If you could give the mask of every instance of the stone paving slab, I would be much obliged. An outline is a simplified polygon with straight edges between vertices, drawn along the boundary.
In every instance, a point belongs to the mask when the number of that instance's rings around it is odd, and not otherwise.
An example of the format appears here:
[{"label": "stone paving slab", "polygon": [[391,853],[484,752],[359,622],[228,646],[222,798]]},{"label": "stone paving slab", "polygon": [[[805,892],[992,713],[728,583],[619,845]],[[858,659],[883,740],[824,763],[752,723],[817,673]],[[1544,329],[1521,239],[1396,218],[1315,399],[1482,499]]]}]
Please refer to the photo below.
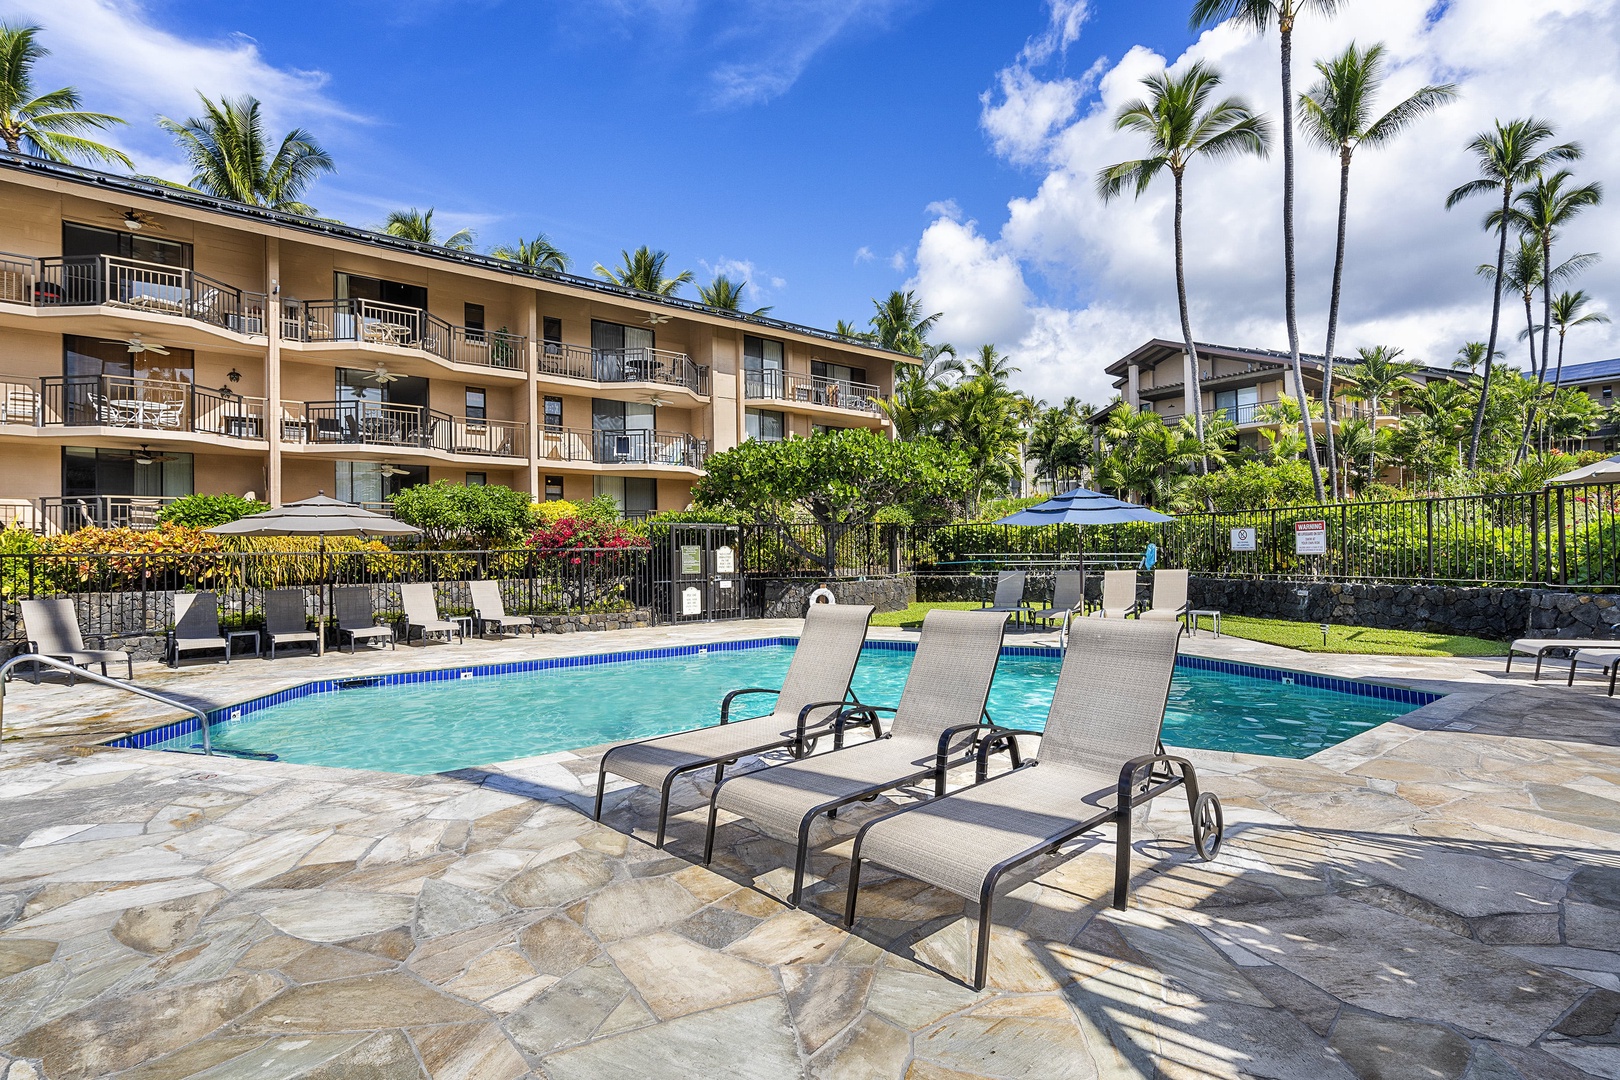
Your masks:
[{"label": "stone paving slab", "polygon": [[[1591,688],[1502,677],[1488,663],[1319,657],[1203,637],[1188,646],[1210,655],[1449,688],[1452,698],[1304,761],[1194,752],[1206,784],[1228,801],[1228,845],[1212,864],[1191,857],[1184,803],[1160,799],[1138,829],[1132,910],[1108,908],[1112,838],[1089,838],[1012,880],[998,906],[988,990],[966,988],[975,906],[917,883],[873,872],[853,934],[838,926],[850,835],[891,800],[855,809],[818,835],[805,911],[784,907],[789,849],[724,814],[715,866],[699,866],[708,783],[680,783],[668,851],[650,847],[655,799],[615,782],[602,825],[585,816],[596,754],[580,750],[427,778],[93,747],[90,740],[157,717],[78,688],[11,683],[5,709],[23,735],[0,753],[0,1079],[84,1077],[758,1077],[1023,1077],[1510,1078],[1620,1077],[1620,710]],[[331,669],[292,659],[140,675],[210,703],[252,697]],[[635,631],[510,644],[513,656],[794,632],[793,623]],[[471,644],[362,655],[344,673],[463,663],[503,646]]]}]

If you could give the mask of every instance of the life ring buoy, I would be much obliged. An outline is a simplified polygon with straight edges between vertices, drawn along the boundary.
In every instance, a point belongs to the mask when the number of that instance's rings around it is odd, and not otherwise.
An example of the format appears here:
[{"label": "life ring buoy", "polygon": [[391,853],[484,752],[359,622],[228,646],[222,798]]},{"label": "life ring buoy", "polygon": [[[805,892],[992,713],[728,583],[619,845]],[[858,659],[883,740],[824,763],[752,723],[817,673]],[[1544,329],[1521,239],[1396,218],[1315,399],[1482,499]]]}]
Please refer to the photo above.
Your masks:
[{"label": "life ring buoy", "polygon": [[821,604],[836,605],[837,601],[836,595],[829,589],[823,586],[812,592],[809,597],[809,605]]}]

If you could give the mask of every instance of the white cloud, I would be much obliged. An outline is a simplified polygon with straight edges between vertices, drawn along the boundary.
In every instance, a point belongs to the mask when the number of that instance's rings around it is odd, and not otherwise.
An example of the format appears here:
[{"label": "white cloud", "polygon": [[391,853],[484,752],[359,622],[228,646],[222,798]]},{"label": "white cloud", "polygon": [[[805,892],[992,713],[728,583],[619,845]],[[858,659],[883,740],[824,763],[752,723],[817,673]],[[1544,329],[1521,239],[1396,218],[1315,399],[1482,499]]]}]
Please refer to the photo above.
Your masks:
[{"label": "white cloud", "polygon": [[869,246],[863,245],[854,253],[853,264],[859,264],[872,261],[876,258],[875,254]]},{"label": "white cloud", "polygon": [[711,73],[711,104],[719,109],[763,104],[789,90],[822,50],[839,37],[863,27],[881,24],[904,0],[742,0],[735,10],[726,11],[728,28],[716,42],[721,51],[744,58],[723,60]]},{"label": "white cloud", "polygon": [[954,199],[947,199],[928,203],[924,210],[925,214],[932,217],[941,217],[954,221],[960,221],[964,215],[960,206]]},{"label": "white cloud", "polygon": [[[1411,358],[1446,365],[1462,342],[1485,339],[1489,324],[1490,290],[1472,272],[1495,251],[1480,227],[1484,201],[1446,212],[1445,194],[1476,174],[1465,144],[1495,119],[1537,114],[1586,146],[1587,158],[1573,166],[1582,180],[1620,177],[1620,144],[1609,132],[1620,99],[1620,5],[1614,0],[1563,0],[1553,5],[1526,5],[1514,0],[1452,0],[1443,7],[1403,0],[1360,0],[1332,21],[1304,17],[1295,32],[1296,90],[1315,80],[1310,61],[1339,52],[1350,41],[1384,41],[1390,53],[1385,108],[1424,83],[1458,81],[1463,99],[1415,125],[1388,148],[1361,150],[1354,163],[1340,352],[1378,343],[1403,346]],[[1050,400],[1072,393],[1099,402],[1111,393],[1101,368],[1150,336],[1178,337],[1171,238],[1172,192],[1167,176],[1139,201],[1127,196],[1105,207],[1094,193],[1097,170],[1140,153],[1138,137],[1113,131],[1112,115],[1165,60],[1140,46],[1099,70],[1096,85],[1058,122],[1069,92],[1060,76],[1042,80],[1029,58],[1073,47],[1029,44],[1012,67],[1019,106],[1007,92],[980,117],[997,151],[1010,161],[1042,163],[1035,189],[1010,201],[1004,221],[974,228],[936,219],[918,247],[917,289],[931,311],[961,305],[948,336],[958,346],[977,346],[988,327],[1023,327],[1021,337],[996,341],[1021,364],[1020,384]],[[1266,160],[1197,161],[1187,171],[1187,268],[1194,334],[1202,340],[1286,349],[1282,299],[1281,151]],[[1337,158],[1299,141],[1297,172],[1299,307],[1302,348],[1319,351],[1323,344],[1337,205]],[[1277,41],[1230,25],[1209,30],[1172,64],[1208,59],[1227,75],[1225,88],[1275,117],[1279,104]],[[1605,304],[1620,296],[1620,206],[1591,210],[1568,230],[1562,250],[1608,252],[1611,258],[1577,283]],[[1617,354],[1620,326],[1572,332],[1569,363]],[[1523,361],[1522,308],[1508,303],[1500,339],[1510,358]]]},{"label": "white cloud", "polygon": [[759,269],[753,261],[727,258],[722,257],[714,262],[698,259],[699,263],[711,278],[724,275],[736,284],[748,284],[745,301],[763,301],[771,299],[773,294],[786,287],[786,280]]},{"label": "white cloud", "polygon": [[897,249],[890,257],[888,261],[890,268],[897,272],[903,272],[910,264],[910,255],[903,249]]},{"label": "white cloud", "polygon": [[1089,0],[1050,0],[1049,22],[1044,31],[1028,40],[1013,64],[997,73],[999,97],[989,89],[980,95],[981,124],[998,154],[1018,164],[1031,164],[1041,157],[1051,133],[1073,117],[1081,99],[1092,87],[1100,70],[1101,59],[1079,79],[1060,77],[1048,80],[1038,76],[1035,70],[1055,58],[1066,58],[1069,47],[1079,40],[1081,28],[1089,15]]}]

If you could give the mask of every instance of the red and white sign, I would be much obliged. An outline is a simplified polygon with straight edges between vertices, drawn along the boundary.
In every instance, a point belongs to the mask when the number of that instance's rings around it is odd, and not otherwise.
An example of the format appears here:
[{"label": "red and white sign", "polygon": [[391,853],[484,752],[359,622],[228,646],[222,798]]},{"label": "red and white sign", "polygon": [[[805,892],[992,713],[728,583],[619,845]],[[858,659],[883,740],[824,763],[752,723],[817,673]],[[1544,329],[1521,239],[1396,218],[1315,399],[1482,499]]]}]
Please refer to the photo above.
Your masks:
[{"label": "red and white sign", "polygon": [[1294,524],[1296,555],[1327,554],[1327,523],[1324,519],[1312,521],[1298,521]]}]

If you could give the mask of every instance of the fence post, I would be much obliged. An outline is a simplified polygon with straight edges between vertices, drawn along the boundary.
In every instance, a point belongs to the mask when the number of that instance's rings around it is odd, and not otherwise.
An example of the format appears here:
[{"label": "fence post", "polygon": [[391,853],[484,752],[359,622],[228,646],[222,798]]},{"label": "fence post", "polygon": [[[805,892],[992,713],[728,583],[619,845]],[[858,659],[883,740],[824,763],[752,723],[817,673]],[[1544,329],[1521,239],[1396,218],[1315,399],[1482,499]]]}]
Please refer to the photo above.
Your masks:
[{"label": "fence post", "polygon": [[1280,565],[1281,553],[1277,536],[1277,512],[1275,508],[1269,511],[1268,547],[1271,555],[1272,574],[1280,574]]},{"label": "fence post", "polygon": [[1434,575],[1434,531],[1433,527],[1434,499],[1430,498],[1425,502],[1426,518],[1426,552],[1427,576],[1432,582]]},{"label": "fence post", "polygon": [[1566,542],[1566,528],[1565,524],[1566,512],[1565,506],[1566,500],[1566,487],[1561,484],[1558,488],[1557,526],[1558,558],[1558,585],[1568,585]]},{"label": "fence post", "polygon": [[1539,497],[1538,493],[1532,493],[1529,498],[1529,537],[1530,565],[1526,580],[1536,582],[1540,580],[1539,553],[1538,518]]},{"label": "fence post", "polygon": [[1348,553],[1349,545],[1348,541],[1349,535],[1347,518],[1348,514],[1348,506],[1344,503],[1340,503],[1340,519],[1341,559],[1340,576],[1346,577],[1350,576]]}]

